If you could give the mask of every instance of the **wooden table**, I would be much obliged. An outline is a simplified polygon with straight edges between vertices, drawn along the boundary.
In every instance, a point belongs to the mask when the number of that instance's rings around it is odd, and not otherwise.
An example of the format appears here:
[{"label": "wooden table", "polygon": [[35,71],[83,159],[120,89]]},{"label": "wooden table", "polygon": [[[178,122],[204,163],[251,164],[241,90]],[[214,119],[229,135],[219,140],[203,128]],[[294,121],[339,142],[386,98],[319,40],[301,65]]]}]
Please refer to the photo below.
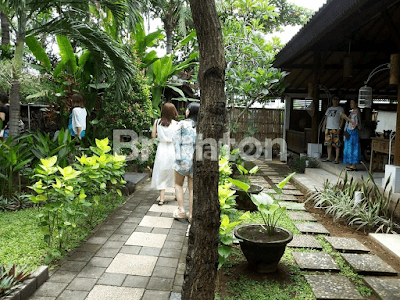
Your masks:
[{"label": "wooden table", "polygon": [[[370,168],[369,170],[372,175],[374,169],[373,167],[374,161],[374,154],[375,152],[380,153],[389,154],[389,139],[386,139],[382,137],[372,137],[371,140],[371,151],[370,164]],[[391,149],[391,155],[394,155],[395,151],[394,139],[392,140]]]}]

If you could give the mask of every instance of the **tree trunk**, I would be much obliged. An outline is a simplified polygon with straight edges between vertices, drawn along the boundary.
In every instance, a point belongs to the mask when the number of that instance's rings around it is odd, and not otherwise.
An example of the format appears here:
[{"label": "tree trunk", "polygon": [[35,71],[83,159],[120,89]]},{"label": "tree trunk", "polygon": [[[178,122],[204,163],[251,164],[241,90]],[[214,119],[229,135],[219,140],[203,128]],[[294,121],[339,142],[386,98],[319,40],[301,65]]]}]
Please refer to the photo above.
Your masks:
[{"label": "tree trunk", "polygon": [[13,76],[13,80],[11,86],[9,101],[10,105],[10,116],[9,120],[10,136],[17,136],[19,127],[18,125],[20,118],[20,78],[22,67],[22,63],[23,51],[25,42],[26,28],[26,15],[21,15],[18,21],[18,28],[17,41],[13,64],[13,68],[12,72]]},{"label": "tree trunk", "polygon": [[[200,103],[200,110],[197,128],[198,138],[196,147],[194,179],[194,196],[193,219],[189,237],[189,244],[186,267],[182,292],[182,300],[200,299],[207,300],[214,299],[216,276],[217,278],[219,232],[220,220],[220,211],[218,193],[218,179],[219,175],[218,156],[218,147],[210,150],[217,151],[215,160],[206,153],[211,148],[200,144],[202,139],[211,139],[217,143],[222,136],[225,127],[226,105],[225,90],[225,67],[226,67],[221,27],[217,14],[214,0],[190,0],[190,4],[198,39],[200,56],[200,67],[198,77],[201,92]],[[201,158],[196,158],[200,150],[204,150]]]},{"label": "tree trunk", "polygon": [[173,30],[176,24],[173,19],[174,17],[172,13],[167,13],[165,18],[162,19],[162,20],[164,24],[164,28],[166,36],[166,55],[171,54],[172,52],[172,44]]},{"label": "tree trunk", "polygon": [[10,35],[9,22],[8,18],[6,14],[0,11],[1,30],[2,34],[2,39],[1,43],[2,45],[6,45],[10,44]]}]

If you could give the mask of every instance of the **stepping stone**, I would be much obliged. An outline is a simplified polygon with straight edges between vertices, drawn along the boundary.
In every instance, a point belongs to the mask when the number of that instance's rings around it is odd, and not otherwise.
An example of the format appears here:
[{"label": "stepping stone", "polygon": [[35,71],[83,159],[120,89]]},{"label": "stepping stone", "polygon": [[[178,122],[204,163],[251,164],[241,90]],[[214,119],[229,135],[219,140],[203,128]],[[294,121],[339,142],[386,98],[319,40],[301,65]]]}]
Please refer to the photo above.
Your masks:
[{"label": "stepping stone", "polygon": [[133,232],[132,234],[126,242],[125,245],[134,245],[138,246],[149,247],[162,248],[167,237],[167,235],[165,234],[159,234],[140,232]]},{"label": "stepping stone", "polygon": [[145,290],[144,289],[136,288],[122,287],[103,285],[95,285],[93,289],[90,292],[86,299],[87,300],[98,300],[109,299],[130,300],[141,300]]},{"label": "stepping stone", "polygon": [[370,251],[368,248],[356,239],[355,238],[333,237],[324,237],[327,242],[331,244],[332,247],[336,250],[340,252],[351,253],[369,253]]},{"label": "stepping stone", "polygon": [[136,255],[130,254],[118,253],[113,260],[105,272],[114,273],[119,273],[132,275],[145,276],[151,276],[155,267],[158,257],[156,256]]},{"label": "stepping stone", "polygon": [[400,299],[400,280],[399,278],[393,279],[388,278],[368,277],[363,277],[364,281],[375,291],[382,300],[387,300]]},{"label": "stepping stone", "polygon": [[139,224],[139,226],[149,227],[166,228],[171,228],[174,219],[173,218],[157,217],[148,216],[144,216],[142,220]]},{"label": "stepping stone", "polygon": [[299,252],[293,251],[292,253],[296,262],[299,266],[301,270],[314,271],[330,271],[339,272],[340,268],[330,255],[327,253],[319,253]]},{"label": "stepping stone", "polygon": [[279,196],[275,196],[277,197],[279,201],[294,201],[298,202],[299,201],[297,197],[293,195],[289,195],[281,194]]},{"label": "stepping stone", "polygon": [[298,189],[294,186],[290,184],[286,184],[283,188],[285,190],[296,190]]},{"label": "stepping stone", "polygon": [[346,300],[354,300],[363,299],[363,298],[355,287],[348,278],[342,276],[326,275],[304,275],[304,276],[312,288],[312,290],[317,300],[322,299],[333,299],[337,300],[341,299]]},{"label": "stepping stone", "polygon": [[317,221],[312,214],[311,214],[307,212],[301,212],[291,211],[286,213],[291,220],[296,221],[310,221],[315,222]]},{"label": "stepping stone", "polygon": [[276,178],[278,179],[271,179],[272,182],[277,185],[285,178],[280,179]]},{"label": "stepping stone", "polygon": [[304,203],[300,203],[284,201],[283,202],[279,202],[279,204],[281,207],[286,206],[287,211],[288,210],[291,210],[306,211],[305,206],[304,208]]},{"label": "stepping stone", "polygon": [[300,196],[304,196],[302,192],[296,189],[297,190],[287,190],[283,189],[282,192],[283,194],[290,195]]},{"label": "stepping stone", "polygon": [[341,255],[346,261],[358,274],[367,275],[380,275],[384,276],[389,275],[397,275],[397,272],[389,265],[376,255],[368,254],[352,254],[342,253]]},{"label": "stepping stone", "polygon": [[156,212],[167,213],[171,213],[171,217],[172,215],[172,214],[178,207],[179,206],[165,203],[162,205],[154,204],[150,207],[149,211]]},{"label": "stepping stone", "polygon": [[318,223],[294,223],[296,227],[301,233],[306,234],[325,234],[330,235],[330,233],[322,224]]},{"label": "stepping stone", "polygon": [[293,248],[301,248],[316,249],[321,250],[322,248],[318,241],[314,236],[308,235],[293,235],[293,240],[286,246]]},{"label": "stepping stone", "polygon": [[263,190],[264,193],[273,194],[277,194],[277,192],[273,189],[268,188]]}]

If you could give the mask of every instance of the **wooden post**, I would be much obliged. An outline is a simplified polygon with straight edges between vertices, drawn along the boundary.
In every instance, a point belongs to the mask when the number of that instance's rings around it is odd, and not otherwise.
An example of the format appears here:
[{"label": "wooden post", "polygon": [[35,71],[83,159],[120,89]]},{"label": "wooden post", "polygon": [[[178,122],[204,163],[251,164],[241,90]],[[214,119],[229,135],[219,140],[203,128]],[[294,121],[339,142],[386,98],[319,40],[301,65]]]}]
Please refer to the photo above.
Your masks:
[{"label": "wooden post", "polygon": [[313,117],[312,118],[312,123],[311,142],[314,143],[318,143],[318,133],[319,103],[319,87],[318,89],[319,81],[319,76],[321,64],[321,53],[319,52],[314,52],[314,58],[313,79],[313,94],[312,92],[313,101],[315,109],[315,113]]},{"label": "wooden post", "polygon": [[399,83],[399,55],[397,52],[396,54],[392,54],[390,58],[390,77],[389,84],[394,85],[398,85]]},{"label": "wooden post", "polygon": [[[393,162],[395,166],[400,166],[400,106],[398,103],[397,106],[397,110],[396,127],[396,131],[395,140],[394,138],[395,145],[394,162]],[[398,87],[398,97],[397,95],[398,102],[399,104],[400,98],[400,84]]]}]

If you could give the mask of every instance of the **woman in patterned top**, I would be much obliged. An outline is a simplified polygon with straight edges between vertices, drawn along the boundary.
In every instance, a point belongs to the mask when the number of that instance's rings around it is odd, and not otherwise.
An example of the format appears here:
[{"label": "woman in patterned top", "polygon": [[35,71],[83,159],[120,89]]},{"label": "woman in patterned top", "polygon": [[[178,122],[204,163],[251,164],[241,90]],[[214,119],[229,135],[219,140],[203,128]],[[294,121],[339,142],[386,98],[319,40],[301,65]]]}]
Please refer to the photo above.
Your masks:
[{"label": "woman in patterned top", "polygon": [[186,110],[186,119],[178,123],[178,128],[173,138],[175,149],[175,162],[174,166],[175,174],[175,193],[178,204],[178,209],[173,212],[173,217],[177,219],[182,219],[186,217],[186,214],[183,205],[184,202],[183,197],[183,185],[186,175],[188,179],[189,199],[189,214],[188,219],[190,223],[192,219],[193,197],[193,159],[196,137],[196,125],[199,108],[199,103],[194,102],[189,104]]}]

